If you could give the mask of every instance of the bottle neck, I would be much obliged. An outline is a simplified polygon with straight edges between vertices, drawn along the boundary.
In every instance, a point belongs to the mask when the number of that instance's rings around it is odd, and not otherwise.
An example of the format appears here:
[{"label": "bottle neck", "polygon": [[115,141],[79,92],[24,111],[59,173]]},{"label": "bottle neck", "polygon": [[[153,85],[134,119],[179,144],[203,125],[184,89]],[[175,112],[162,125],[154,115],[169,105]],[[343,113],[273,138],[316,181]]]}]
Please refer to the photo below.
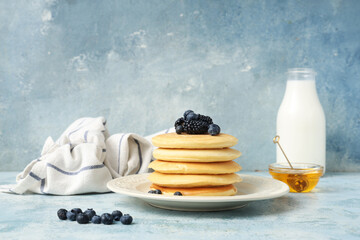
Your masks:
[{"label": "bottle neck", "polygon": [[310,68],[292,68],[294,69],[289,69],[288,74],[288,80],[300,80],[298,81],[307,80],[311,80],[315,81],[315,78],[316,72],[312,71],[314,70]]},{"label": "bottle neck", "polygon": [[289,101],[294,101],[309,102],[314,100],[318,100],[318,97],[316,89],[315,79],[311,80],[288,80],[286,85],[286,89],[284,99],[291,100]]}]

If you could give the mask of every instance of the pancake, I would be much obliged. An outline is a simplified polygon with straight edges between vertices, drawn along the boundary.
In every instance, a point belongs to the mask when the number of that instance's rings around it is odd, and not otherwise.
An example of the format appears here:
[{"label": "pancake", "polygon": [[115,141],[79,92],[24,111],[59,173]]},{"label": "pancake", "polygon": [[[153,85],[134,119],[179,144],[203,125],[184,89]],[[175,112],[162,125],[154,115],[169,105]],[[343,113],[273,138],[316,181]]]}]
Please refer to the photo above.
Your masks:
[{"label": "pancake", "polygon": [[201,187],[222,186],[231,184],[242,181],[241,180],[240,176],[234,173],[228,174],[223,174],[211,175],[207,174],[202,175],[198,174],[189,175],[179,174],[166,174],[157,172],[153,172],[147,177],[151,182],[157,185],[164,187],[178,187],[182,188]]},{"label": "pancake", "polygon": [[241,166],[233,161],[222,162],[206,163],[200,163],[178,162],[170,162],[157,160],[150,163],[148,167],[155,170],[156,172],[172,174],[227,174],[236,172],[241,170]]},{"label": "pancake", "polygon": [[187,188],[171,188],[163,187],[153,184],[150,187],[151,191],[157,189],[162,191],[162,194],[167,195],[174,195],[175,192],[181,192],[182,196],[232,196],[236,194],[237,190],[235,186],[231,184],[231,185],[222,186],[218,187],[207,187]]},{"label": "pancake", "polygon": [[201,149],[205,149],[222,148],[231,147],[237,144],[238,140],[233,136],[227,134],[221,133],[216,136],[212,136],[208,134],[198,134],[198,135],[170,133],[158,135],[152,138],[153,145],[158,147],[165,148],[172,148]]},{"label": "pancake", "polygon": [[173,149],[159,148],[154,150],[153,155],[155,159],[170,161],[187,162],[217,162],[228,161],[233,160],[241,156],[241,152],[237,150],[228,148],[220,149]]}]

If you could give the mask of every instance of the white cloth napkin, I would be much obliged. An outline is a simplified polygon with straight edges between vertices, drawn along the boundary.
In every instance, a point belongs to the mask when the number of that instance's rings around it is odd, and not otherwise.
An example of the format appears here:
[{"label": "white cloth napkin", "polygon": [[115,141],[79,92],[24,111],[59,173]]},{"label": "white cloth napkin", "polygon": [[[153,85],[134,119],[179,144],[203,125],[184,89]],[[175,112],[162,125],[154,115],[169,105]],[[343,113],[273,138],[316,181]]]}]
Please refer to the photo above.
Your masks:
[{"label": "white cloth napkin", "polygon": [[[152,159],[152,153],[153,147],[150,141],[150,136],[146,139],[136,134],[130,133],[121,133],[110,136],[106,128],[106,120],[102,117],[96,118],[81,118],[72,123],[65,131],[55,143],[51,137],[46,140],[40,157],[29,164],[26,167],[16,178],[17,184],[10,191],[21,195],[27,191],[43,194],[68,195],[96,192],[100,193],[109,191],[106,186],[107,182],[113,178],[140,173],[144,173],[148,171],[148,166]],[[173,128],[157,133],[174,132]]]}]

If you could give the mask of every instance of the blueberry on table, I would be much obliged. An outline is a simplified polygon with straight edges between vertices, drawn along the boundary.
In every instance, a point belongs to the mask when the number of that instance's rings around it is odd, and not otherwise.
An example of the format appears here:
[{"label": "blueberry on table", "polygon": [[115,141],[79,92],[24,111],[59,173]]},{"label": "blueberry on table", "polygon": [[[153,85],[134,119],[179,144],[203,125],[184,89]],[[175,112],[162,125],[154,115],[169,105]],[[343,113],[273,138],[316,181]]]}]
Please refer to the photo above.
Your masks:
[{"label": "blueberry on table", "polygon": [[89,219],[88,215],[87,215],[84,213],[79,213],[76,218],[77,222],[80,224],[85,224],[89,223]]},{"label": "blueberry on table", "polygon": [[97,214],[96,213],[92,208],[88,209],[83,213],[85,214],[90,218],[88,219],[92,219],[93,216]]},{"label": "blueberry on table", "polygon": [[176,196],[182,196],[182,193],[178,191],[173,194]]},{"label": "blueberry on table", "polygon": [[67,211],[66,216],[67,216],[67,220],[68,219],[71,221],[75,221],[76,219],[77,214],[76,213],[71,211]]},{"label": "blueberry on table", "polygon": [[220,128],[217,124],[210,124],[208,129],[208,133],[212,135],[213,136],[217,135],[219,134],[221,129]]},{"label": "blueberry on table", "polygon": [[113,219],[116,221],[119,221],[122,215],[123,215],[121,211],[117,210],[116,210],[112,212]]},{"label": "blueberry on table", "polygon": [[60,209],[57,211],[57,215],[60,220],[66,220],[67,218],[66,213],[67,215],[67,210],[65,209]]},{"label": "blueberry on table", "polygon": [[130,225],[132,223],[133,219],[129,214],[124,214],[120,219],[121,223],[125,225]]},{"label": "blueberry on table", "polygon": [[83,212],[82,211],[80,208],[79,208],[74,208],[70,211],[76,214],[76,215]]},{"label": "blueberry on table", "polygon": [[106,225],[109,225],[113,223],[113,217],[112,215],[108,213],[105,213],[101,215],[101,222]]},{"label": "blueberry on table", "polygon": [[97,215],[94,215],[91,220],[92,223],[96,224],[100,224],[101,222],[101,217]]}]

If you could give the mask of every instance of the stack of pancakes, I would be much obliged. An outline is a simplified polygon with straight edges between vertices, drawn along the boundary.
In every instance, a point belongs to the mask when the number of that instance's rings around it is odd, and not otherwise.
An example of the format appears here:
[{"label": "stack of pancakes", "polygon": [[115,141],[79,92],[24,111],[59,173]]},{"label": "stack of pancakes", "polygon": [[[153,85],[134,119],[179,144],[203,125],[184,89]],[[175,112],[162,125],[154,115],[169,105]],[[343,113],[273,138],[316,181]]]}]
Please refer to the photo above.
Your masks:
[{"label": "stack of pancakes", "polygon": [[160,147],[153,152],[154,159],[157,159],[148,166],[156,171],[149,175],[149,179],[152,183],[151,190],[159,189],[164,194],[172,195],[176,192],[180,192],[185,196],[228,196],[235,195],[237,190],[233,184],[242,180],[235,172],[241,170],[241,166],[233,161],[241,155],[241,152],[230,148],[236,144],[238,140],[233,136],[222,133],[216,136],[206,135],[208,134],[198,135],[168,133],[152,137],[153,146]]}]

